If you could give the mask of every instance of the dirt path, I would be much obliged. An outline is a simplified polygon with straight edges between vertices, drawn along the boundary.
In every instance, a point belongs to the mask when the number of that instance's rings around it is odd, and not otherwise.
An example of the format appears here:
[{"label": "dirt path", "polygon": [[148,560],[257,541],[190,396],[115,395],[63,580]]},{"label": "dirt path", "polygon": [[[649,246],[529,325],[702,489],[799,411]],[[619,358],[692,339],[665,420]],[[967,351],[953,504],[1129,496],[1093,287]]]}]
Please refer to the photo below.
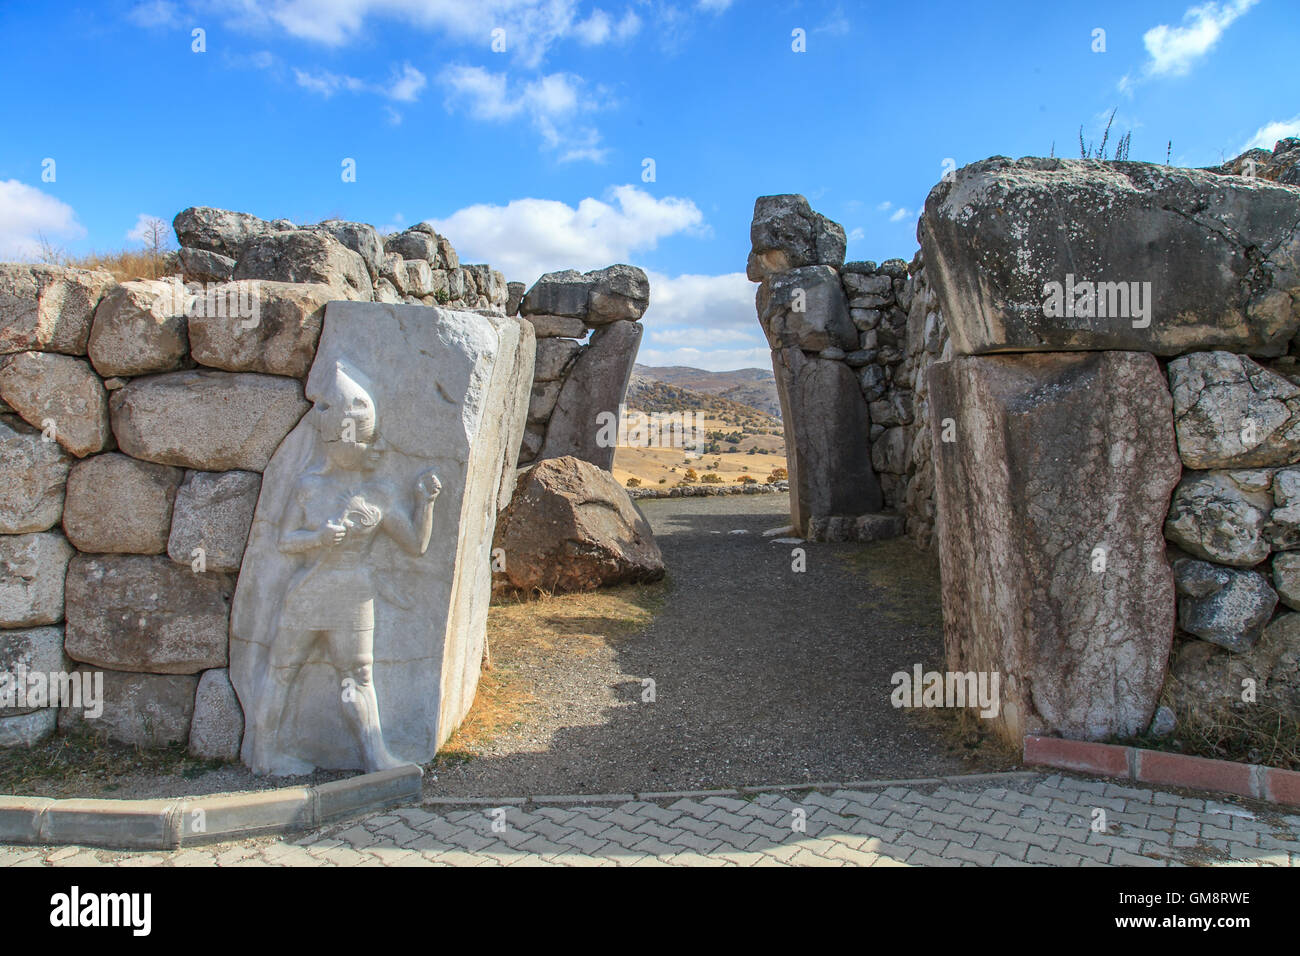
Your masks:
[{"label": "dirt path", "polygon": [[[670,577],[663,606],[648,628],[575,653],[530,653],[502,663],[531,687],[539,705],[524,723],[499,736],[472,759],[438,768],[425,787],[430,795],[511,795],[663,791],[758,784],[902,778],[1010,767],[1012,760],[983,750],[971,761],[940,732],[934,716],[894,709],[889,702],[891,673],[940,663],[942,650],[936,566],[904,540],[865,545],[781,544],[761,533],[788,520],[786,495],[653,500],[641,503],[663,550]],[[791,570],[795,546],[806,551],[806,571]],[[642,702],[645,678],[654,680],[654,703]]]}]

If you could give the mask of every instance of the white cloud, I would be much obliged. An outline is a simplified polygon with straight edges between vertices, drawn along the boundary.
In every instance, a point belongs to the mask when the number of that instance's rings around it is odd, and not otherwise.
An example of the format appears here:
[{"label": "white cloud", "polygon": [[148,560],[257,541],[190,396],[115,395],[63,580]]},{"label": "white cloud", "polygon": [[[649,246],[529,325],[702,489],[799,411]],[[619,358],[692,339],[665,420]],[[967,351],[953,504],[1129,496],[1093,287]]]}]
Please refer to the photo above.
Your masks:
[{"label": "white cloud", "polygon": [[42,238],[51,241],[83,238],[87,231],[78,221],[72,207],[61,201],[19,181],[12,179],[0,182],[0,260],[7,259],[29,260],[39,255]]},{"label": "white cloud", "polygon": [[293,72],[298,85],[327,99],[342,91],[354,93],[373,93],[398,102],[415,102],[428,81],[423,73],[406,62],[400,69],[396,68],[388,84],[375,84],[351,76],[335,74],[328,71],[311,72],[294,68]]},{"label": "white cloud", "polygon": [[127,14],[127,18],[138,26],[149,28],[162,28],[174,26],[179,22],[178,11],[176,4],[162,0],[146,0],[133,6]]},{"label": "white cloud", "polygon": [[848,233],[847,238],[848,241],[859,241],[865,238],[865,233],[863,229],[859,227],[853,229]]},{"label": "white cloud", "polygon": [[[636,253],[655,248],[660,239],[677,234],[699,234],[704,216],[691,200],[671,197],[657,198],[629,184],[610,188],[604,199],[584,198],[575,208],[558,201],[527,198],[514,200],[503,206],[478,204],[461,209],[445,218],[432,220],[439,232],[449,237],[465,262],[489,262],[513,281],[533,282],[544,272],[570,268],[589,270],[614,263],[633,261]],[[652,285],[652,310],[657,305]]]},{"label": "white cloud", "polygon": [[1250,149],[1261,148],[1271,151],[1278,140],[1290,137],[1300,137],[1300,114],[1288,120],[1276,121],[1269,123],[1258,129],[1252,139],[1238,150],[1238,155]]},{"label": "white cloud", "polygon": [[734,0],[698,0],[697,4],[698,8],[706,12],[717,14],[726,11],[731,5]]},{"label": "white cloud", "polygon": [[582,117],[609,106],[600,98],[601,90],[593,92],[581,77],[566,73],[554,73],[512,84],[504,73],[495,73],[478,66],[453,65],[443,70],[438,80],[448,92],[445,104],[448,111],[464,108],[471,117],[488,122],[503,122],[524,117],[539,135],[545,148],[557,153],[560,162],[579,160],[602,161],[607,150],[600,146],[601,136],[595,127],[582,121]]},{"label": "white cloud", "polygon": [[[1228,0],[1222,3],[1210,1],[1186,10],[1181,26],[1158,25],[1145,33],[1142,40],[1150,57],[1144,66],[1144,74],[1178,76],[1188,74],[1195,62],[1210,52],[1227,28],[1256,4],[1259,0]],[[1121,83],[1121,89],[1132,86],[1127,77]]]},{"label": "white cloud", "polygon": [[771,353],[765,345],[748,349],[709,350],[694,348],[659,349],[650,347],[644,340],[636,358],[639,364],[658,367],[667,366],[684,366],[714,371],[730,371],[745,368],[771,368]]},{"label": "white cloud", "polygon": [[886,211],[892,207],[892,201],[882,201],[876,208],[881,211]]},{"label": "white cloud", "polygon": [[889,218],[891,222],[898,222],[915,215],[915,213],[905,207],[898,207]]},{"label": "white cloud", "polygon": [[641,19],[631,8],[627,9],[622,17],[616,22],[604,10],[596,8],[587,19],[577,23],[574,28],[575,37],[583,44],[589,46],[598,46],[610,41],[625,42],[640,31]]},{"label": "white cloud", "polygon": [[651,302],[643,320],[646,331],[637,361],[650,365],[684,365],[718,371],[747,367],[770,367],[770,354],[756,317],[754,285],[740,272],[717,275],[682,275],[674,277],[650,272]]}]

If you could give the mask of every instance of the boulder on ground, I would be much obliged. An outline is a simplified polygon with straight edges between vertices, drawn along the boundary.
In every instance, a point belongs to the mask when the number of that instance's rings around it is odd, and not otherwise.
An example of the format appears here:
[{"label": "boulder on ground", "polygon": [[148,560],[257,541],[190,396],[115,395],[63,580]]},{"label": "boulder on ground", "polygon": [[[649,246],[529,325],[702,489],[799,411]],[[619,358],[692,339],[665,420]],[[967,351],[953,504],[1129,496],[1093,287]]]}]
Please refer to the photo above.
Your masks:
[{"label": "boulder on ground", "polygon": [[1265,356],[1281,356],[1300,325],[1295,299],[1300,293],[1300,190],[1257,179],[1226,177],[1205,171],[1134,162],[996,157],[966,166],[934,187],[926,201],[922,239],[928,279],[937,291],[956,351],[961,354],[1013,351],[1128,349],[1173,356],[1193,348],[1223,348]]},{"label": "boulder on ground", "polygon": [[0,749],[24,749],[33,747],[52,736],[56,732],[58,713],[54,708],[42,708],[20,715],[8,717],[0,717]]},{"label": "boulder on ground", "polygon": [[109,453],[91,457],[75,464],[69,472],[62,528],[78,551],[92,553],[160,554],[166,551],[176,493],[184,474],[181,469],[134,459],[121,453]]},{"label": "boulder on ground", "polygon": [[216,283],[224,283],[231,279],[236,263],[234,259],[211,251],[193,248],[183,247],[178,252],[177,256],[183,279],[187,282]]},{"label": "boulder on ground", "polygon": [[138,459],[206,471],[244,470],[262,472],[280,443],[308,409],[299,380],[254,373],[234,373],[202,369],[170,373],[133,380],[110,395],[110,412],[114,432],[121,450]]},{"label": "boulder on ground", "polygon": [[207,472],[189,471],[177,492],[167,547],[168,556],[176,563],[193,567],[199,554],[207,571],[235,572],[239,570],[257,502],[261,484],[261,475],[245,471]]},{"label": "boulder on ground", "polygon": [[542,461],[520,473],[511,502],[498,519],[494,548],[504,552],[504,569],[494,574],[494,592],[503,593],[583,591],[617,584],[658,580],[664,573],[663,559],[647,521],[623,488],[608,471],[575,457],[566,456]]},{"label": "boulder on ground", "polygon": [[173,563],[164,556],[116,555],[76,555],[69,566],[66,584],[66,620],[65,651],[71,659],[119,671],[138,671],[159,674],[194,674],[206,669],[226,666],[228,651],[228,621],[234,581],[231,576],[214,572],[196,573]]},{"label": "boulder on ground", "polygon": [[85,355],[95,309],[103,297],[117,283],[110,273],[47,265],[0,262],[0,354],[33,350]]},{"label": "boulder on ground", "polygon": [[208,207],[190,207],[177,214],[172,222],[180,247],[212,252],[238,262],[249,242],[278,231],[276,225],[249,214]]},{"label": "boulder on ground", "polygon": [[1138,733],[1147,727],[1157,704],[1174,629],[1174,590],[1162,529],[1180,467],[1175,448],[1171,399],[1156,358],[1133,351],[959,357],[928,367],[930,421],[953,423],[932,433],[948,671],[999,674],[1001,704],[993,725],[1005,739],[1018,745],[1027,733],[1044,733],[1091,740]]},{"label": "boulder on ground", "polygon": [[[0,628],[23,628],[57,623],[63,619],[65,595],[64,586],[66,570],[73,555],[73,550],[63,536],[55,531],[18,535],[0,535]],[[0,641],[5,635],[0,630]]]},{"label": "boulder on ground", "polygon": [[0,399],[32,426],[49,432],[60,445],[79,458],[102,450],[111,438],[108,414],[108,398],[101,379],[84,359],[48,352],[26,351],[0,358]]}]

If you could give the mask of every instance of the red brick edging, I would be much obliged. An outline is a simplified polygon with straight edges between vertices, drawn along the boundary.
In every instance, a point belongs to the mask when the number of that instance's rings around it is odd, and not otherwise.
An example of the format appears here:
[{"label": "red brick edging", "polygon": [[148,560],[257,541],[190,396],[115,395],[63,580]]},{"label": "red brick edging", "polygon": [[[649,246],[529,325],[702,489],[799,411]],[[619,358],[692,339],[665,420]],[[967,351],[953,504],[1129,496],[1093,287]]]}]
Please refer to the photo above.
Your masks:
[{"label": "red brick edging", "polygon": [[1045,766],[1102,776],[1128,779],[1155,785],[1173,786],[1228,793],[1289,806],[1300,806],[1300,772],[1262,766],[1131,747],[1033,735],[1024,737],[1024,761],[1026,765]]}]

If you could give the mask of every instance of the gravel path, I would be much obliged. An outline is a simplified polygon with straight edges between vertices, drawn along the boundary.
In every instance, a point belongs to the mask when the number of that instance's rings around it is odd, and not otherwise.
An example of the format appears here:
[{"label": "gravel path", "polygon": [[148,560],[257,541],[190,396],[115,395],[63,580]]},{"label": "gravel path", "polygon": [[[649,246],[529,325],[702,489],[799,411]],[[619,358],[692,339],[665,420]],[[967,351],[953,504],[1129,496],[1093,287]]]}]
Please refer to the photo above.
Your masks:
[{"label": "gravel path", "polygon": [[[1008,758],[984,754],[975,765],[962,759],[936,728],[936,720],[890,706],[891,673],[941,661],[942,645],[936,567],[905,540],[859,545],[779,543],[761,532],[788,522],[787,495],[650,500],[640,503],[661,545],[670,578],[665,606],[646,631],[549,665],[540,676],[543,714],[496,741],[486,754],[427,776],[427,796],[487,796],[664,791],[770,784],[917,777],[1009,768]],[[806,571],[792,571],[792,548],[806,551]],[[655,702],[642,702],[644,678],[654,680]]]}]

